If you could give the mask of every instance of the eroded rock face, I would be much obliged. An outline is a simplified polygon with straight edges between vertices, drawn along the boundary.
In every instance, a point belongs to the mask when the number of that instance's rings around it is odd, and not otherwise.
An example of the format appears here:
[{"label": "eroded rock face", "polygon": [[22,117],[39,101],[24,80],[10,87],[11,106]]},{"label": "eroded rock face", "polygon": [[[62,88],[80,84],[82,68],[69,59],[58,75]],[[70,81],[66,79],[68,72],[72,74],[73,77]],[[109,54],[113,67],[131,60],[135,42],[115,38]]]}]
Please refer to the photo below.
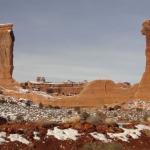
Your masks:
[{"label": "eroded rock face", "polygon": [[13,25],[11,24],[0,24],[0,83],[5,81],[8,82],[12,80],[13,66],[13,51],[14,39],[15,41],[13,31],[12,29]]},{"label": "eroded rock face", "polygon": [[146,64],[145,71],[140,82],[137,92],[135,93],[135,97],[139,99],[149,100],[150,98],[150,20],[146,20],[142,25],[142,29],[141,31],[144,36],[145,34],[146,40],[146,53],[145,51],[146,59]]},{"label": "eroded rock face", "polygon": [[127,100],[133,99],[135,92],[137,89],[137,85],[134,85],[134,86],[118,83],[118,84],[110,80],[94,80],[96,81],[89,82],[81,92],[79,95],[73,97],[61,99],[56,101],[52,104],[50,105],[59,106],[65,106],[63,107],[70,106],[100,106],[106,104],[112,104],[119,103],[123,102]]}]

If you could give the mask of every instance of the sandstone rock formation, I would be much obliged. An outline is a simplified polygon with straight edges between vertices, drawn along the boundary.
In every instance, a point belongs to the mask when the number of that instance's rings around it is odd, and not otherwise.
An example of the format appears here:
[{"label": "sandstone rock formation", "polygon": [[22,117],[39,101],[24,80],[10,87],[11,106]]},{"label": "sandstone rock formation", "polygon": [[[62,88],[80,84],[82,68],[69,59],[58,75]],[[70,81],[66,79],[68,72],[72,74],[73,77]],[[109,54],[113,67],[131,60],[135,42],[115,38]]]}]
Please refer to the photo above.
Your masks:
[{"label": "sandstone rock formation", "polygon": [[150,20],[146,20],[142,25],[142,31],[141,29],[142,34],[146,36],[146,53],[145,51],[146,57],[146,64],[145,71],[139,84],[139,86],[137,92],[135,94],[135,98],[147,100],[150,100]]},{"label": "sandstone rock formation", "polygon": [[[59,106],[71,107],[78,106],[98,106],[107,104],[111,104],[123,102],[127,100],[133,99],[137,99],[150,100],[150,20],[143,22],[142,34],[143,33],[146,37],[146,68],[140,83],[132,86],[130,84],[126,83],[116,83],[110,80],[99,80],[93,81],[85,85],[85,86],[79,95],[75,96],[66,97],[66,96],[57,97],[49,98],[33,93],[35,92],[27,93],[19,93],[15,91],[5,91],[5,95],[10,95],[19,98],[24,98],[33,100],[36,103],[42,103],[46,105]],[[12,24],[8,24],[6,25],[0,25],[0,85],[12,82],[13,81],[12,77],[13,65],[13,51],[14,37],[12,29]],[[63,89],[66,93],[69,91],[70,87],[66,87],[68,88]],[[56,87],[50,87],[54,90],[55,90]]]},{"label": "sandstone rock formation", "polygon": [[72,97],[68,98],[64,98],[60,100],[55,101],[52,105],[57,106],[95,106],[99,106],[107,104],[111,104],[120,103],[134,98],[134,95],[137,89],[137,85],[132,86],[124,84],[118,83],[118,84],[110,80],[94,80],[96,81],[89,82],[81,92],[79,95]]},{"label": "sandstone rock formation", "polygon": [[13,51],[14,39],[15,41],[13,31],[12,29],[13,25],[11,24],[0,24],[0,84],[8,84],[13,81],[12,77],[13,69]]}]

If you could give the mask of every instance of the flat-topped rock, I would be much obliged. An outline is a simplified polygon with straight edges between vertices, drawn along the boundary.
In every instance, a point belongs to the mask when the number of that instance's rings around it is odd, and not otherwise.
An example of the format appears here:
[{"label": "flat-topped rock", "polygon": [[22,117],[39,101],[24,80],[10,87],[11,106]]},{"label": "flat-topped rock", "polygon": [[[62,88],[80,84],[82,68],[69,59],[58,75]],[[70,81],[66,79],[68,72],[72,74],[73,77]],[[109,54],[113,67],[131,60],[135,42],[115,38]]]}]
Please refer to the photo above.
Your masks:
[{"label": "flat-topped rock", "polygon": [[9,23],[5,24],[0,24],[0,30],[12,30],[13,26],[13,24]]}]

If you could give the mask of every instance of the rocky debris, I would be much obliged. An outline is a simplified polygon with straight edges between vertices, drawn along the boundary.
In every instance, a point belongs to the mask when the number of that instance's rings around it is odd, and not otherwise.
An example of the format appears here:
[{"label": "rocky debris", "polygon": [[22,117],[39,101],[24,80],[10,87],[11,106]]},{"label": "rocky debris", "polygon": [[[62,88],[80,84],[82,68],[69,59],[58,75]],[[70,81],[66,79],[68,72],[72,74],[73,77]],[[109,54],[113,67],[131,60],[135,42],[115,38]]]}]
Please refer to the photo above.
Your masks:
[{"label": "rocky debris", "polygon": [[11,24],[0,24],[0,83],[3,84],[5,83],[6,84],[10,82],[11,81],[12,81],[13,65],[13,51],[14,39],[15,41],[13,31],[12,29],[13,25]]}]

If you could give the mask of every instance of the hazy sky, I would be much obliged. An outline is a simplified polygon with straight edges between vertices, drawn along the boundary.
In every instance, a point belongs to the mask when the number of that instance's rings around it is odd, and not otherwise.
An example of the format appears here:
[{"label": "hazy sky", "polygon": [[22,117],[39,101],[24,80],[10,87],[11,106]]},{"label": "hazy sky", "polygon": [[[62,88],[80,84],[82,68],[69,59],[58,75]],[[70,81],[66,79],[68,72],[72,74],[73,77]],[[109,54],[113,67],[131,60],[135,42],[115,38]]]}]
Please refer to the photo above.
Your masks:
[{"label": "hazy sky", "polygon": [[38,75],[45,76],[50,81],[57,81],[69,79],[72,80],[78,80],[111,79],[117,81],[127,81],[135,83],[140,79],[144,70],[145,62],[145,41],[144,36],[141,35],[140,31],[142,22],[146,19],[150,19],[150,0],[0,0],[0,23],[7,23],[9,22],[14,24],[14,32],[16,40],[14,50],[14,78],[19,81],[34,80]]}]

